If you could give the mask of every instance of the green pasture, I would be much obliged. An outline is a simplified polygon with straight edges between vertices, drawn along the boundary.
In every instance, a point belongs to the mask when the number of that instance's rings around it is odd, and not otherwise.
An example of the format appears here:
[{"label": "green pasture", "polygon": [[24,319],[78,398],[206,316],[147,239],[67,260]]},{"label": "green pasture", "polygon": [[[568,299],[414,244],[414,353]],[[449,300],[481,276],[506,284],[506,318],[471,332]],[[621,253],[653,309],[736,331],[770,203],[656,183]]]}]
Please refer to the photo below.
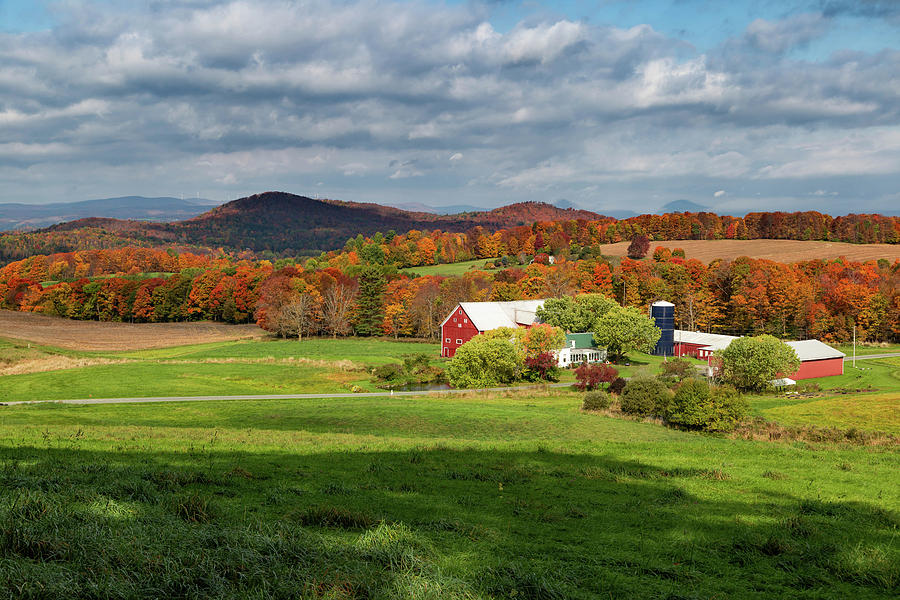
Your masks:
[{"label": "green pasture", "polygon": [[121,357],[144,359],[162,359],[175,358],[188,359],[263,358],[270,357],[278,359],[291,357],[327,361],[347,360],[365,364],[381,364],[399,360],[405,355],[413,353],[424,353],[439,357],[440,347],[439,343],[405,340],[393,340],[382,338],[306,338],[301,341],[294,339],[281,339],[222,342],[119,353]]},{"label": "green pasture", "polygon": [[900,584],[898,454],[887,448],[762,443],[705,436],[579,411],[580,394],[561,393],[476,396],[72,406],[68,405],[0,406],[0,590],[16,598],[492,598],[894,598]]},{"label": "green pasture", "polygon": [[456,276],[461,275],[471,270],[482,270],[485,263],[495,259],[483,259],[473,260],[447,264],[427,265],[400,269],[400,272],[407,273],[413,273],[422,276],[434,275],[441,276]]},{"label": "green pasture", "polygon": [[896,434],[900,433],[900,357],[891,358],[859,360],[855,369],[849,362],[845,362],[843,375],[800,381],[801,386],[812,383],[817,384],[822,391],[805,396],[790,394],[771,394],[749,397],[752,414],[786,425],[814,425],[822,427],[854,428],[872,431],[880,431]]},{"label": "green pasture", "polygon": [[0,376],[0,401],[18,401],[124,397],[268,394],[344,392],[354,389],[377,391],[366,366],[401,361],[404,354],[427,353],[439,361],[439,345],[434,343],[360,338],[327,339],[311,338],[302,341],[286,340],[222,342],[129,352],[77,352],[13,341],[0,340],[0,366],[27,359],[51,359],[56,356],[75,358],[125,361],[112,364],[97,364],[32,373]]}]

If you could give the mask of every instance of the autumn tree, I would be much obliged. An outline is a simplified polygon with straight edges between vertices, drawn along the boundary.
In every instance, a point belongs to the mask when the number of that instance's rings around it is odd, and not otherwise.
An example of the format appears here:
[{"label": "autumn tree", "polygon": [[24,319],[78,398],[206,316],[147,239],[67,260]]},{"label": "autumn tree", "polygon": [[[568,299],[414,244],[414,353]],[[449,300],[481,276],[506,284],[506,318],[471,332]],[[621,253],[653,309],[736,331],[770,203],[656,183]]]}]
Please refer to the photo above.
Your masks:
[{"label": "autumn tree", "polygon": [[643,259],[647,254],[650,247],[650,242],[648,237],[643,234],[638,234],[632,237],[631,242],[627,249],[627,257],[634,259]]}]

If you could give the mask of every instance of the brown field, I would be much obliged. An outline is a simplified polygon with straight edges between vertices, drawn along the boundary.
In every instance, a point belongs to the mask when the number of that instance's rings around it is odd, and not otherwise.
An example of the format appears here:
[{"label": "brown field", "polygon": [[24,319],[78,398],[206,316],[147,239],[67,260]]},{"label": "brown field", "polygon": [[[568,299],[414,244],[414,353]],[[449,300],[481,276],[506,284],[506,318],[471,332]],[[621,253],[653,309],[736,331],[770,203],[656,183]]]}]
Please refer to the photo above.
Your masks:
[{"label": "brown field", "polygon": [[71,349],[97,351],[137,350],[187,344],[193,344],[265,337],[266,333],[255,325],[230,325],[208,322],[176,323],[155,323],[137,324],[70,320],[38,314],[0,310],[0,337],[17,339]]},{"label": "brown field", "polygon": [[[656,247],[684,248],[687,258],[694,258],[706,263],[718,258],[733,259],[742,256],[788,263],[819,258],[824,259],[832,259],[843,256],[850,260],[861,262],[883,258],[892,262],[900,259],[900,245],[884,244],[853,244],[838,242],[779,240],[685,240],[650,242],[650,256]],[[608,256],[623,257],[630,242],[620,242],[603,246],[603,254]]]}]

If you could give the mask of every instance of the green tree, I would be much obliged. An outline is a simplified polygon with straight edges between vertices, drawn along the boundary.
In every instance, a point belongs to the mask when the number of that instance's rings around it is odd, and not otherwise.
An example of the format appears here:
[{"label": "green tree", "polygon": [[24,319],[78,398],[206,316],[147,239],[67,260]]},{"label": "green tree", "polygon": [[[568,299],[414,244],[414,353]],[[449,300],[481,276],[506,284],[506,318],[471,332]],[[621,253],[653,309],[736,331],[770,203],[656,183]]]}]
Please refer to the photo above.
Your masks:
[{"label": "green tree", "polygon": [[450,382],[455,388],[489,387],[515,381],[518,375],[520,364],[515,347],[510,339],[478,335],[459,347],[447,367],[447,374]]},{"label": "green tree", "polygon": [[560,328],[565,331],[578,332],[588,332],[593,330],[597,319],[618,306],[615,301],[601,294],[580,294],[574,298],[568,297],[546,299],[543,306],[537,310],[536,315],[543,322]]},{"label": "green tree", "polygon": [[374,266],[364,266],[359,273],[359,290],[357,299],[356,314],[354,329],[358,335],[368,336],[377,335],[381,332],[380,327],[384,317],[384,294],[386,287],[386,280],[381,268]]},{"label": "green tree", "polygon": [[605,314],[596,321],[594,329],[594,339],[597,344],[606,347],[610,356],[618,358],[624,357],[629,351],[636,350],[650,353],[661,336],[661,331],[648,316],[638,309],[631,307],[624,308],[617,306]]},{"label": "green tree", "polygon": [[720,378],[725,382],[740,390],[760,391],[769,388],[773,380],[779,376],[787,376],[797,371],[801,364],[793,349],[785,343],[770,335],[762,335],[753,337],[743,337],[733,340],[727,348],[717,351],[716,355],[721,361]]}]

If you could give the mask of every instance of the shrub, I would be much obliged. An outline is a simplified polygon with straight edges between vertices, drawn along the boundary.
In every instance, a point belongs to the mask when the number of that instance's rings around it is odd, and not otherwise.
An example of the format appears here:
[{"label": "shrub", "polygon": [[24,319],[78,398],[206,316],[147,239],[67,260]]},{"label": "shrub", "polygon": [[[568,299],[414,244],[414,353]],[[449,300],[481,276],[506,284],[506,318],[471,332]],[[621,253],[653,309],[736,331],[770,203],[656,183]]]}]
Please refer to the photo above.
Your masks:
[{"label": "shrub", "polygon": [[621,377],[617,377],[608,385],[608,391],[613,394],[620,395],[627,383],[625,379]]},{"label": "shrub", "polygon": [[628,414],[642,416],[665,415],[671,393],[664,383],[653,377],[640,376],[628,381],[623,390],[620,400],[622,411]]},{"label": "shrub", "polygon": [[478,335],[459,347],[446,368],[450,383],[456,388],[479,387],[489,387],[514,381],[518,377],[519,366],[517,354],[513,343],[507,339],[494,338],[484,335]]},{"label": "shrub", "polygon": [[555,356],[550,352],[544,352],[535,356],[525,358],[524,365],[523,378],[529,381],[538,381],[542,380],[555,382],[559,380],[559,368]]},{"label": "shrub", "polygon": [[589,411],[603,410],[609,408],[611,401],[609,394],[600,390],[596,390],[585,393],[582,406],[582,410]]},{"label": "shrub", "polygon": [[667,379],[671,379],[676,381],[680,381],[690,377],[693,377],[696,371],[693,365],[689,360],[682,358],[674,358],[661,364],[661,377]]},{"label": "shrub", "polygon": [[705,382],[695,379],[687,379],[680,384],[676,390],[667,410],[666,419],[671,423],[693,428],[701,428],[711,418],[709,413],[711,406],[709,385]]},{"label": "shrub", "polygon": [[719,386],[711,389],[710,398],[712,405],[710,413],[710,418],[704,428],[710,431],[730,432],[749,414],[749,407],[743,396],[730,386]]},{"label": "shrub", "polygon": [[373,375],[380,380],[386,381],[390,382],[401,378],[404,374],[403,365],[396,363],[389,363],[376,367],[373,372]]},{"label": "shrub", "polygon": [[608,383],[617,378],[618,372],[615,368],[609,365],[598,363],[583,363],[575,369],[576,388],[582,391],[596,389],[602,383]]},{"label": "shrub", "polygon": [[724,386],[711,388],[705,381],[690,379],[684,381],[677,389],[668,408],[666,416],[668,422],[690,428],[724,432],[732,431],[747,413],[747,402],[732,388]]}]

